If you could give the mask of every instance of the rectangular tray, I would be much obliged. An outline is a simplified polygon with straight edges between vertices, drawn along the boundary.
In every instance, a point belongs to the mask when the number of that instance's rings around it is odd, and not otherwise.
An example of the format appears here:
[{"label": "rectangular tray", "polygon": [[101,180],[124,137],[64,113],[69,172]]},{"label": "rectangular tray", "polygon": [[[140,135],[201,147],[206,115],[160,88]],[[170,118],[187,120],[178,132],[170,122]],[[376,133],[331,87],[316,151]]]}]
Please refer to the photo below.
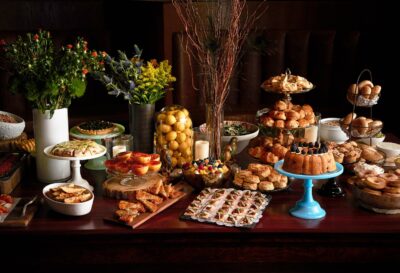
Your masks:
[{"label": "rectangular tray", "polygon": [[[254,228],[259,221],[261,219],[266,208],[269,204],[272,198],[270,195],[262,194],[266,201],[266,203],[259,208],[256,219],[253,223],[246,225],[235,224],[235,225],[227,223],[225,223],[221,221],[217,221],[210,219],[201,219],[195,216],[193,216],[185,215],[185,212],[183,212],[179,219],[193,221],[197,222],[213,224],[230,227],[245,228]],[[245,192],[256,192],[254,191],[245,190],[225,189],[228,190],[235,191],[239,192],[243,194]],[[206,207],[209,203],[205,203],[202,207]],[[226,201],[226,198],[222,200]],[[213,190],[218,190],[216,189],[210,189]],[[227,196],[226,194],[225,197]]]},{"label": "rectangular tray", "polygon": [[120,224],[125,226],[129,226],[133,229],[137,228],[139,226],[151,218],[158,214],[172,205],[181,199],[189,194],[194,190],[191,186],[184,182],[181,182],[173,186],[177,189],[183,192],[183,194],[182,195],[176,198],[172,199],[167,199],[158,206],[158,210],[156,212],[152,213],[143,213],[136,217],[132,222],[128,224],[111,217],[107,217],[103,219],[107,221]]}]

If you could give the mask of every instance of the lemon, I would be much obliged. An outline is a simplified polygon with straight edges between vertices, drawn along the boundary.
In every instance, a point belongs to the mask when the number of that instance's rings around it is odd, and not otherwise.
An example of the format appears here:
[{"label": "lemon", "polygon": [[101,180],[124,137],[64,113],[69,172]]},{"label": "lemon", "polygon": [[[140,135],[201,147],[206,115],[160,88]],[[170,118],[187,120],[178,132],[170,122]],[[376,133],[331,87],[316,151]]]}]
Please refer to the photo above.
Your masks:
[{"label": "lemon", "polygon": [[176,119],[174,115],[169,114],[169,115],[166,116],[166,118],[165,123],[169,125],[174,125],[172,124],[176,123]]},{"label": "lemon", "polygon": [[186,115],[184,116],[189,117],[189,113],[187,109],[182,109],[182,112]]},{"label": "lemon", "polygon": [[166,139],[162,136],[164,135],[159,135],[157,138],[158,144],[161,146],[168,144],[167,143]]},{"label": "lemon", "polygon": [[190,118],[189,117],[186,121],[186,128],[191,128],[192,126],[192,122]]},{"label": "lemon", "polygon": [[183,153],[185,152],[188,146],[189,145],[185,142],[184,142],[180,144],[179,147],[179,151]]},{"label": "lemon", "polygon": [[186,148],[182,153],[185,157],[186,159],[190,159],[192,154],[192,151],[190,147]]},{"label": "lemon", "polygon": [[157,121],[164,121],[166,117],[166,115],[164,114],[159,114],[157,117]]},{"label": "lemon", "polygon": [[185,142],[186,138],[187,138],[186,134],[182,133],[178,133],[177,137],[176,141],[177,139],[177,142],[181,144],[181,143]]},{"label": "lemon", "polygon": [[179,157],[177,165],[178,164],[180,166],[184,165],[187,161],[184,157]]},{"label": "lemon", "polygon": [[184,129],[186,130],[184,131],[187,136],[190,137],[192,136],[193,132],[191,129],[187,128],[188,129]]},{"label": "lemon", "polygon": [[174,141],[170,141],[168,145],[169,149],[174,150],[178,149],[179,145],[179,143],[177,141],[173,140]]},{"label": "lemon", "polygon": [[186,118],[186,114],[185,116],[184,112],[180,111],[176,111],[178,112],[175,114],[176,119],[179,121],[184,122]]},{"label": "lemon", "polygon": [[185,129],[185,124],[181,122],[180,123],[179,121],[175,123],[174,126],[174,130],[177,131],[184,131]]},{"label": "lemon", "polygon": [[161,124],[160,126],[159,124],[160,131],[164,133],[166,133],[170,132],[172,128],[171,127],[170,125],[165,124]]},{"label": "lemon", "polygon": [[177,133],[174,131],[170,131],[172,132],[167,133],[166,138],[167,141],[172,141],[176,139],[177,137]]},{"label": "lemon", "polygon": [[175,167],[176,166],[178,162],[177,158],[173,157],[171,159],[171,163],[172,167]]}]

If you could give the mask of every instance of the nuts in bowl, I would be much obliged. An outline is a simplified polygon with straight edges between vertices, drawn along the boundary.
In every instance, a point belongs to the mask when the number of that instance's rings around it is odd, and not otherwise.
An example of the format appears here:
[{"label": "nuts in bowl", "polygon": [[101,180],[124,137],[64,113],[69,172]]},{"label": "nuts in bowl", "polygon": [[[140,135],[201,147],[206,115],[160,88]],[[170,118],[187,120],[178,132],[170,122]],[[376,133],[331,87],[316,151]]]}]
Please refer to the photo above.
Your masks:
[{"label": "nuts in bowl", "polygon": [[73,216],[79,216],[87,214],[90,212],[93,204],[94,196],[93,192],[88,189],[78,185],[71,183],[54,183],[48,185],[44,187],[42,192],[47,204],[49,205],[51,209],[62,214]]},{"label": "nuts in bowl", "polygon": [[21,135],[25,127],[25,121],[20,117],[11,113],[0,111],[0,140],[6,140],[16,138]]}]

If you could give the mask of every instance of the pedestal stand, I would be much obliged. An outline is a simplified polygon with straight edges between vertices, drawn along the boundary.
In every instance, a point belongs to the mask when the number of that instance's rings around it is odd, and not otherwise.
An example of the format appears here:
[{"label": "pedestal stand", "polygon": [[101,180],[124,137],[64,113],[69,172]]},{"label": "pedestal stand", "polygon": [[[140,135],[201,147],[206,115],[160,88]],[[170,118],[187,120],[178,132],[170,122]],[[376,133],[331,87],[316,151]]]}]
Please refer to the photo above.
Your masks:
[{"label": "pedestal stand", "polygon": [[282,169],[283,159],[275,164],[275,169],[280,173],[286,176],[304,180],[304,193],[302,199],[297,202],[295,207],[290,210],[291,215],[299,218],[306,219],[318,219],[324,217],[326,214],[325,210],[321,208],[319,203],[313,199],[312,190],[313,185],[312,180],[326,179],[336,177],[343,173],[343,167],[340,163],[336,163],[336,171],[320,175],[308,175],[296,174],[287,172]]},{"label": "pedestal stand", "polygon": [[72,170],[72,175],[71,179],[66,183],[73,183],[80,186],[87,188],[93,191],[93,187],[89,184],[87,180],[83,179],[81,175],[80,169],[81,163],[80,165],[80,160],[88,160],[96,158],[103,156],[106,152],[106,148],[102,145],[103,151],[95,155],[84,157],[66,157],[58,156],[51,154],[51,150],[53,149],[54,145],[51,146],[47,147],[44,150],[44,154],[50,158],[54,159],[63,160],[69,160],[73,163],[71,164]]}]

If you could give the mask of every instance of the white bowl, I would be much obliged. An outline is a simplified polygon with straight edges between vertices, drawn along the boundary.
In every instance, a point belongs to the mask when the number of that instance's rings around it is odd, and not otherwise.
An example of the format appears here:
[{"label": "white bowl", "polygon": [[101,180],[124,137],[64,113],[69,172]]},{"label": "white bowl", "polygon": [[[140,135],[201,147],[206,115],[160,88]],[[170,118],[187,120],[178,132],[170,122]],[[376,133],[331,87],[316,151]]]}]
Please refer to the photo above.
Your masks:
[{"label": "white bowl", "polygon": [[394,157],[400,154],[400,144],[389,142],[381,142],[376,144],[377,149],[385,153],[387,158]]},{"label": "white bowl", "polygon": [[222,142],[223,146],[230,142],[230,141],[232,137],[236,137],[238,139],[237,143],[237,153],[240,153],[244,148],[248,146],[250,140],[258,136],[259,130],[258,126],[255,125],[251,123],[239,121],[224,121],[224,125],[240,124],[245,127],[250,133],[244,135],[234,136],[222,136]]},{"label": "white bowl", "polygon": [[[232,137],[236,137],[238,139],[237,144],[237,154],[239,153],[249,144],[250,140],[258,136],[259,131],[259,127],[254,124],[246,122],[240,121],[224,121],[224,125],[231,124],[240,124],[246,127],[247,129],[250,133],[244,135],[236,136],[222,136],[222,148],[228,143],[229,143]],[[206,124],[202,124],[199,128],[201,132],[205,132],[206,128]]]},{"label": "white bowl", "polygon": [[368,145],[375,146],[379,143],[384,141],[385,137],[385,135],[381,136],[383,137],[379,137],[365,138],[359,139],[359,141],[364,143]]},{"label": "white bowl", "polygon": [[91,194],[92,195],[91,199],[88,200],[84,202],[78,203],[71,203],[73,204],[56,201],[48,197],[46,194],[51,188],[54,188],[70,184],[71,183],[52,183],[43,188],[43,189],[42,193],[48,205],[49,205],[51,209],[62,214],[73,216],[78,216],[85,215],[89,213],[90,213],[93,203],[94,199],[94,195],[92,191],[91,190],[86,188]]},{"label": "white bowl", "polygon": [[4,111],[0,111],[0,114],[2,114],[10,116],[14,118],[17,122],[18,123],[12,123],[4,122],[0,121],[0,140],[6,140],[15,138],[21,135],[25,127],[25,121],[20,117],[11,113],[6,112]]},{"label": "white bowl", "polygon": [[[347,140],[349,139],[349,138],[346,133],[342,130],[339,123],[340,119],[341,118],[324,118],[326,119],[321,119],[320,124],[320,136],[321,140],[327,141],[331,141],[335,142],[339,144],[343,143]],[[335,122],[338,124],[334,126],[328,125],[327,122]]]}]

